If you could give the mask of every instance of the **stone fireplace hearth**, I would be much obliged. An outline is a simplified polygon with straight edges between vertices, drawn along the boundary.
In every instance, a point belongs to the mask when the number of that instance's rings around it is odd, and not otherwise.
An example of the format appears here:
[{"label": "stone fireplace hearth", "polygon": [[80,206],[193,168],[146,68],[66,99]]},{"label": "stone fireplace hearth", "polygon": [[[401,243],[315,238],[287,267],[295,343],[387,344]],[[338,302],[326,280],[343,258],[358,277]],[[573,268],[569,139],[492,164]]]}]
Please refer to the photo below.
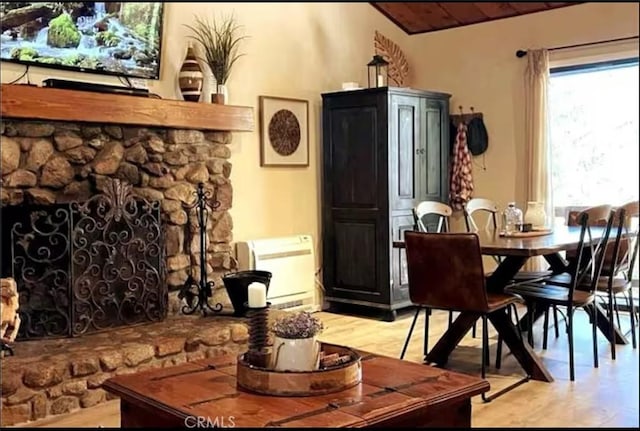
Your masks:
[{"label": "stone fireplace hearth", "polygon": [[[1,388],[2,396],[1,426],[20,424],[50,416],[72,412],[78,409],[91,407],[114,398],[100,387],[109,377],[176,365],[209,357],[239,354],[247,350],[248,328],[246,320],[235,318],[174,315],[164,321],[135,327],[126,327],[78,338],[51,339],[16,343],[15,356],[3,359]],[[288,311],[272,309],[269,315],[270,324]]]},{"label": "stone fireplace hearth", "polygon": [[1,426],[20,424],[52,415],[68,413],[80,408],[88,408],[113,398],[101,388],[102,383],[111,376],[134,373],[225,354],[238,354],[247,350],[248,328],[242,320],[222,317],[210,318],[176,315],[162,322],[140,326],[120,328],[109,332],[93,334],[79,338],[53,339],[15,343],[15,356],[4,358],[2,364],[2,407]]}]

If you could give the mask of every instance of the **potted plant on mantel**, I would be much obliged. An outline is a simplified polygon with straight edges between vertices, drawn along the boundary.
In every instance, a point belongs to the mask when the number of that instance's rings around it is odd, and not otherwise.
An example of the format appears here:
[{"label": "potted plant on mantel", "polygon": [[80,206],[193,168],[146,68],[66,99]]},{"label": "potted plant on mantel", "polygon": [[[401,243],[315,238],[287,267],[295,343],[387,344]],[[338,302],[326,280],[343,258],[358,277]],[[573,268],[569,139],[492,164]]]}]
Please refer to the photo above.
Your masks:
[{"label": "potted plant on mantel", "polygon": [[195,26],[184,25],[194,33],[190,37],[201,45],[205,55],[203,61],[208,65],[216,82],[216,93],[211,95],[211,102],[224,104],[226,103],[228,94],[226,84],[233,66],[238,59],[245,54],[238,54],[239,43],[248,36],[238,36],[238,31],[241,27],[235,23],[235,19],[232,15],[217,22],[215,20],[205,20],[195,16]]},{"label": "potted plant on mantel", "polygon": [[307,312],[303,312],[290,313],[276,319],[272,327],[274,338],[272,354],[272,364],[271,368],[277,371],[310,371],[317,370],[319,366],[320,344],[317,339],[317,335],[324,329],[321,321]]}]

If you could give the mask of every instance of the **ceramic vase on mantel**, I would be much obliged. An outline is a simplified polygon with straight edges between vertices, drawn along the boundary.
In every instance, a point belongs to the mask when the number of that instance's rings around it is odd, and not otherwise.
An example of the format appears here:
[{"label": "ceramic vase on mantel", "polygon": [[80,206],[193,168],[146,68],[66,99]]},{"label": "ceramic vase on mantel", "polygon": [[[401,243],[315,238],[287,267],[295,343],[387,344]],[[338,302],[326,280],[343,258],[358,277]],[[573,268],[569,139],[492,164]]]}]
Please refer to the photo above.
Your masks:
[{"label": "ceramic vase on mantel", "polygon": [[315,337],[292,339],[288,339],[274,336],[271,368],[277,371],[310,371],[317,370],[319,366],[320,344]]},{"label": "ceramic vase on mantel", "polygon": [[546,228],[546,216],[545,207],[543,202],[529,201],[527,204],[527,208],[524,217],[524,223],[531,223],[533,229],[541,230]]},{"label": "ceramic vase on mantel", "polygon": [[199,102],[201,96],[204,79],[204,75],[202,69],[199,64],[192,45],[190,43],[188,46],[186,55],[178,75],[178,81],[181,92],[185,101]]}]

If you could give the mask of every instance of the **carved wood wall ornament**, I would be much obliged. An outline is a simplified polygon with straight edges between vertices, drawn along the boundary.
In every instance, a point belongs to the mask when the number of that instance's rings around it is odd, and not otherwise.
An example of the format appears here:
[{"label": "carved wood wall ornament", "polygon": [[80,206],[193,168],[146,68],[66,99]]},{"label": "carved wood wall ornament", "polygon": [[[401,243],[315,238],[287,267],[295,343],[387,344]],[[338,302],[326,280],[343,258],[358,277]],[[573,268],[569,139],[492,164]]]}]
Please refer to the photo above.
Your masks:
[{"label": "carved wood wall ornament", "polygon": [[399,46],[389,39],[377,31],[375,31],[374,41],[375,53],[382,56],[389,64],[388,75],[390,84],[400,87],[405,86],[407,77],[409,72],[409,64]]}]

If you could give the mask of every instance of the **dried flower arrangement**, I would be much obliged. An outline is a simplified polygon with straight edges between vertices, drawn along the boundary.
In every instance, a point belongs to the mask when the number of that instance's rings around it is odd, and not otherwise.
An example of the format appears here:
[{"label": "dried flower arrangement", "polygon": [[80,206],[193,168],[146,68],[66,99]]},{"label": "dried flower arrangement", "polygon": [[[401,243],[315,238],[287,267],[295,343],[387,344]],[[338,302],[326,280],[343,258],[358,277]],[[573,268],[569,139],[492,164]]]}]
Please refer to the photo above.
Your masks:
[{"label": "dried flower arrangement", "polygon": [[315,336],[321,332],[324,328],[322,322],[317,318],[313,316],[308,312],[303,311],[301,312],[293,313],[277,318],[272,327],[273,333],[278,337],[286,339],[295,339],[310,338]]}]

